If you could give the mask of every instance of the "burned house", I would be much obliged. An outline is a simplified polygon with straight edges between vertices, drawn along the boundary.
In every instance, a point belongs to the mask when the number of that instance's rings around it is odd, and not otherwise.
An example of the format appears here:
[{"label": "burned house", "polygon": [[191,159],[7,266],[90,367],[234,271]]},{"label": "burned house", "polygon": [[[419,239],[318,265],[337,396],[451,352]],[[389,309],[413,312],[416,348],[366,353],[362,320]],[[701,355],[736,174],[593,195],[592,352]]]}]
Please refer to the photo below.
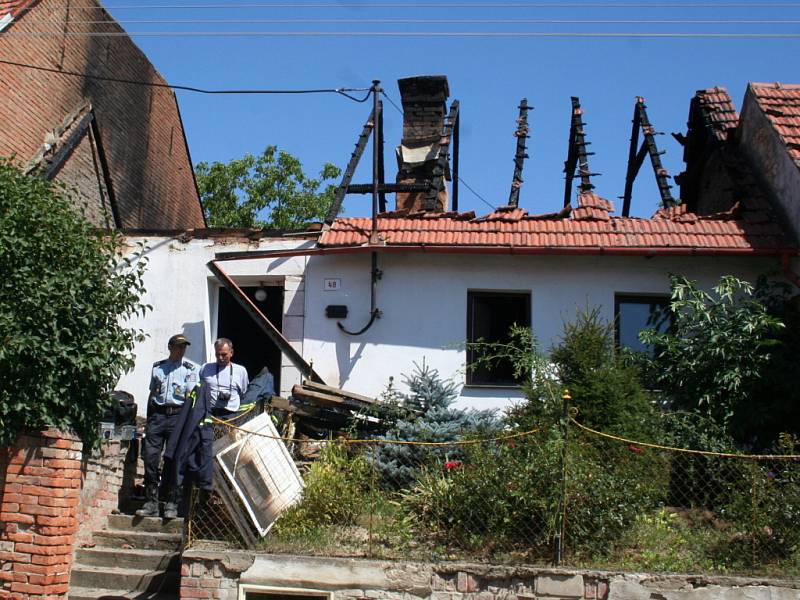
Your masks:
[{"label": "burned house", "polygon": [[[685,149],[686,169],[677,179],[680,193],[675,195],[660,159],[644,100],[635,99],[628,178],[620,211],[594,188],[586,145],[585,116],[578,98],[572,100],[564,207],[554,214],[534,214],[525,209],[520,190],[527,140],[527,101],[520,104],[514,172],[508,204],[484,216],[458,210],[458,102],[450,102],[446,77],[423,77],[399,82],[406,122],[396,151],[398,172],[394,182],[387,182],[382,156],[374,152],[372,184],[353,183],[352,176],[373,135],[383,145],[381,106],[377,97],[337,194],[339,204],[347,193],[372,193],[375,210],[373,216],[338,218],[336,205],[320,229],[289,237],[269,237],[265,232],[191,232],[149,240],[153,282],[168,264],[180,263],[186,297],[166,300],[155,285],[146,300],[158,308],[142,325],[151,333],[149,344],[158,344],[172,331],[183,330],[192,340],[193,359],[205,360],[215,336],[232,337],[237,345],[237,358],[252,368],[268,363],[278,379],[280,396],[291,396],[293,387],[306,379],[376,398],[392,376],[397,383],[422,360],[461,385],[460,404],[489,408],[505,405],[520,396],[511,371],[502,368],[470,370],[469,341],[502,338],[513,323],[530,327],[546,349],[578,308],[598,307],[602,318],[616,322],[620,344],[633,346],[653,309],[667,301],[670,273],[681,273],[708,288],[726,273],[750,280],[767,271],[777,271],[796,284],[799,230],[796,203],[800,182],[795,116],[800,110],[797,87],[774,84],[750,84],[740,116],[724,89],[700,90],[691,102],[688,132],[678,137]],[[633,179],[641,169],[652,169],[657,183],[658,208],[652,218],[629,217]],[[119,384],[144,399],[148,362],[144,360]],[[139,356],[152,357],[156,347],[141,347]],[[394,193],[395,206],[386,206]]]}]

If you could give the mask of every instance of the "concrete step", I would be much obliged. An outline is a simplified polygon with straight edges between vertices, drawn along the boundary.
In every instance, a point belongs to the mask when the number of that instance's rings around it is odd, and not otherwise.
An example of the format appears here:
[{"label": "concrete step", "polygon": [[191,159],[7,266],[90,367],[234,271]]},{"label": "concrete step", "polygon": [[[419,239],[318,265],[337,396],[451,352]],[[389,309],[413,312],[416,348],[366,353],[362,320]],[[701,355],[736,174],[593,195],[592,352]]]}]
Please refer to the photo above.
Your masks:
[{"label": "concrete step", "polygon": [[142,517],[133,515],[121,514],[113,514],[108,516],[108,530],[124,530],[182,534],[184,520],[182,518],[170,519],[169,520],[156,517]]},{"label": "concrete step", "polygon": [[70,587],[67,598],[70,600],[113,600],[117,599],[124,600],[132,599],[143,600],[178,600],[179,597],[177,593],[129,591],[126,592],[110,589]]},{"label": "concrete step", "polygon": [[128,549],[121,552],[118,548],[95,548],[80,548],[76,550],[75,559],[76,564],[90,566],[111,568],[115,567],[150,570],[165,570],[180,571],[180,554],[176,552],[166,552],[162,550]]},{"label": "concrete step", "polygon": [[182,535],[174,533],[164,533],[141,531],[109,530],[103,530],[93,532],[93,540],[96,546],[103,548],[134,549],[147,549],[171,551],[176,551],[181,547]]},{"label": "concrete step", "polygon": [[179,572],[173,571],[154,571],[139,569],[113,568],[81,565],[77,564],[72,567],[70,582],[70,587],[95,588],[108,589],[112,587],[119,590],[135,590],[139,591],[177,593],[179,588],[180,576]]}]

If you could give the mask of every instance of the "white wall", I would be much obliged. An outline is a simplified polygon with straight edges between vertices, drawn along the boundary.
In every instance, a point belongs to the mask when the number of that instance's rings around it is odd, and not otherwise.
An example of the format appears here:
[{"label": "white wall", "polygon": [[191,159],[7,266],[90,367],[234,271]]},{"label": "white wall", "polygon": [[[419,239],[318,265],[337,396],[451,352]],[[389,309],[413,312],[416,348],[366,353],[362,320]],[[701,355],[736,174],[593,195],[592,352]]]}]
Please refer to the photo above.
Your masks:
[{"label": "white wall", "polygon": [[[403,376],[424,360],[446,378],[452,378],[462,390],[458,405],[485,408],[503,407],[521,397],[517,390],[508,388],[464,387],[467,290],[522,291],[531,293],[531,323],[543,349],[547,349],[560,337],[563,321],[573,318],[578,307],[600,306],[604,319],[612,320],[615,293],[669,293],[669,273],[684,274],[710,288],[722,274],[733,274],[752,281],[760,274],[778,265],[776,259],[683,257],[593,257],[443,255],[414,253],[379,255],[379,268],[384,272],[377,289],[377,305],[384,315],[362,336],[350,336],[337,329],[336,320],[324,317],[327,304],[347,304],[350,313],[343,323],[351,332],[362,328],[368,322],[370,303],[370,256],[366,254],[223,262],[223,267],[240,285],[283,284],[285,288],[283,334],[328,384],[371,396],[380,395],[391,376],[401,388]],[[256,244],[245,241],[200,239],[182,242],[173,238],[147,238],[149,265],[144,279],[147,292],[143,300],[155,309],[131,324],[146,331],[148,338],[136,347],[136,368],[120,380],[118,387],[132,393],[143,411],[152,363],[165,357],[168,337],[182,331],[192,342],[186,356],[199,363],[213,359],[218,285],[206,265],[217,252],[306,247],[312,245],[309,240],[265,239]],[[286,396],[302,376],[284,357],[281,374],[281,395]],[[324,290],[324,279],[340,279],[340,291]],[[143,238],[129,238],[130,249]]]},{"label": "white wall", "polygon": [[[146,293],[141,301],[154,307],[145,316],[132,320],[129,325],[145,331],[147,338],[135,348],[136,364],[133,370],[121,378],[116,388],[130,392],[135,396],[141,415],[146,407],[150,374],[153,362],[167,357],[167,339],[177,333],[184,333],[191,343],[185,356],[199,364],[213,359],[213,341],[216,336],[216,319],[218,284],[206,265],[219,252],[250,251],[268,249],[289,249],[310,245],[309,240],[263,240],[253,243],[243,239],[195,239],[185,242],[169,237],[129,237],[126,244],[132,253],[138,242],[146,243],[148,264],[144,279]],[[284,314],[301,315],[284,318],[283,332],[302,353],[302,318],[303,308],[302,279],[307,258],[301,257],[268,261],[254,260],[225,262],[222,267],[240,285],[276,284],[285,285]],[[298,372],[289,363],[282,368],[282,392],[300,379]]]},{"label": "white wall", "polygon": [[[563,322],[574,317],[577,307],[600,306],[603,318],[613,320],[614,293],[669,293],[669,273],[681,273],[699,281],[702,286],[711,287],[722,274],[734,274],[752,281],[778,262],[771,259],[680,257],[676,258],[440,255],[415,253],[379,255],[379,266],[384,275],[378,284],[377,305],[384,313],[364,335],[353,337],[338,330],[335,319],[325,318],[325,305],[346,304],[350,312],[343,324],[351,331],[360,329],[368,320],[370,305],[370,255],[345,255],[310,258],[306,282],[305,356],[327,383],[367,395],[377,395],[384,389],[391,375],[398,384],[402,374],[409,374],[422,359],[461,386],[464,386],[467,290],[527,291],[531,293],[532,327],[544,350],[549,348],[560,335]],[[517,391],[505,388],[467,388],[462,389],[459,405],[486,408],[502,407],[520,397]],[[341,291],[323,291],[324,278],[341,279]]]}]

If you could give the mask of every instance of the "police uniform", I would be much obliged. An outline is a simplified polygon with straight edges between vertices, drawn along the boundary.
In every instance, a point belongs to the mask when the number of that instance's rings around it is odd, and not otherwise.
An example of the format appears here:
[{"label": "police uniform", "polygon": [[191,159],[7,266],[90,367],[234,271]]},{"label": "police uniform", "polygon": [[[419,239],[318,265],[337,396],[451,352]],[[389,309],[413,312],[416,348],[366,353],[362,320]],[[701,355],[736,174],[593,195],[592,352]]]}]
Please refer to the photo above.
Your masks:
[{"label": "police uniform", "polygon": [[[198,383],[198,364],[184,358],[175,362],[165,359],[154,363],[151,377],[147,419],[143,452],[145,471],[145,486],[149,498],[155,494],[161,480],[160,468],[161,456],[165,445],[176,424],[181,408],[186,398]],[[166,485],[168,477],[162,479]]]}]

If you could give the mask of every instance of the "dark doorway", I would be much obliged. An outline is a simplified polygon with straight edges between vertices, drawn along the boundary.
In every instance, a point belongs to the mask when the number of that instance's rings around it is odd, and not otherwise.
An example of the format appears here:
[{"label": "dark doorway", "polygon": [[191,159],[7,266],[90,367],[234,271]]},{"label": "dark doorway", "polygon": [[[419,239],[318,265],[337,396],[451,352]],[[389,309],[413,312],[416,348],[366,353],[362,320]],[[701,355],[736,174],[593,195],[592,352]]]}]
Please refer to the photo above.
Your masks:
[{"label": "dark doorway", "polygon": [[[217,324],[217,337],[229,338],[234,344],[234,362],[242,365],[247,369],[250,379],[254,378],[266,365],[274,377],[276,392],[280,391],[281,351],[258,326],[226,289],[220,287]],[[242,287],[244,292],[278,329],[282,330],[283,286]],[[263,295],[260,290],[266,292],[266,298],[259,300]]]}]

